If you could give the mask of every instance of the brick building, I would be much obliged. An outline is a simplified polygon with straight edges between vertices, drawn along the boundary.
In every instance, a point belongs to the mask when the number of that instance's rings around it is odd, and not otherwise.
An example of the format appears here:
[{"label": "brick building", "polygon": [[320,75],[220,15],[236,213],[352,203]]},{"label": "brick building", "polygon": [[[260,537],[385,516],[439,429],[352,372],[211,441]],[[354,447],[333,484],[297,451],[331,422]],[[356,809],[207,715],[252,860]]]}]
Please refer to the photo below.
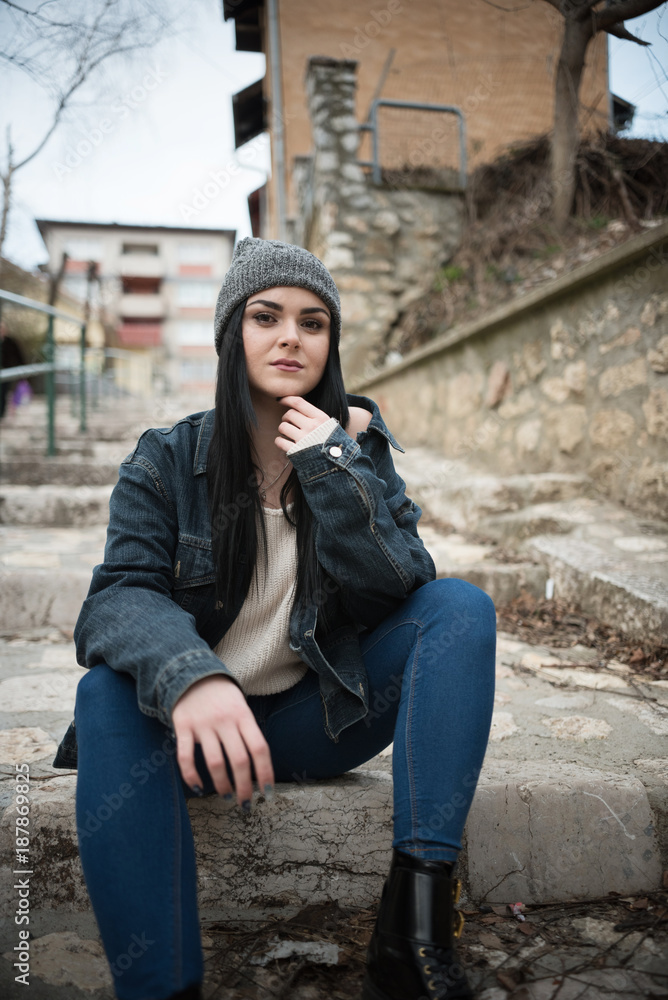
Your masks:
[{"label": "brick building", "polygon": [[[223,0],[223,17],[235,21],[236,49],[266,53],[266,76],[235,95],[233,102],[236,148],[270,129],[272,145],[272,177],[248,199],[254,234],[267,238],[288,238],[297,208],[292,182],[295,158],[312,153],[313,141],[303,80],[309,56],[320,55],[357,61],[357,122],[365,125],[374,98],[454,106],[462,112],[466,130],[465,150],[467,170],[493,159],[506,147],[550,131],[553,121],[554,84],[564,19],[547,3],[492,5],[480,0],[421,0],[379,0],[377,7],[360,6],[355,0],[342,0],[334,6],[326,0]],[[445,135],[433,152],[434,164],[458,166],[460,155],[457,121],[455,115],[386,107],[379,109],[379,148],[383,162],[400,168],[425,141],[437,120]],[[589,46],[581,90],[582,122],[584,129],[608,129],[613,113],[608,87],[607,38],[601,33]],[[364,131],[358,159],[369,162],[372,155],[370,134]],[[280,226],[279,188],[283,191],[285,227]]]}]

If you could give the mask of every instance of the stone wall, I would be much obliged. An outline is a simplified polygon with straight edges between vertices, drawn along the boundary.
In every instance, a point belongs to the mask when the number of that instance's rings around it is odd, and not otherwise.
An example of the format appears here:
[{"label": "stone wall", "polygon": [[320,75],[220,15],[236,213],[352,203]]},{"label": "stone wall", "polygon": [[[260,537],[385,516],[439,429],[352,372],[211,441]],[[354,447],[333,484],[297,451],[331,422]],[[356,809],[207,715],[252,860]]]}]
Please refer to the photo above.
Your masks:
[{"label": "stone wall", "polygon": [[334,277],[341,295],[342,319],[341,359],[345,378],[358,378],[370,370],[383,358],[394,325],[409,304],[423,295],[431,286],[440,267],[448,261],[460,241],[462,220],[462,193],[408,189],[397,190],[373,183],[369,173],[357,161],[361,133],[355,113],[356,62],[314,55],[307,62],[306,87],[313,138],[314,154],[295,159],[293,178],[299,211],[287,239],[306,247],[322,259]]},{"label": "stone wall", "polygon": [[587,472],[604,496],[621,501],[639,512],[668,519],[668,222],[664,222],[573,272],[474,323],[453,330],[406,356],[398,365],[347,388],[374,398],[402,445],[431,445],[449,456],[467,459],[472,465],[501,474],[524,472]]}]

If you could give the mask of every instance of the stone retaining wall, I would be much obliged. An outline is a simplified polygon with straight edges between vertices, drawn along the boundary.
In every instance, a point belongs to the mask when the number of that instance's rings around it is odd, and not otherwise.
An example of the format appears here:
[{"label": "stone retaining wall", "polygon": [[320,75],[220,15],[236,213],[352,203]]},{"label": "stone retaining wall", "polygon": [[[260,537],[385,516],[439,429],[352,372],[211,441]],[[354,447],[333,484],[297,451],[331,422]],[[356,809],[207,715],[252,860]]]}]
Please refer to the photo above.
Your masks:
[{"label": "stone retaining wall", "polygon": [[589,473],[603,496],[621,501],[637,511],[668,519],[668,225],[667,221],[579,268],[476,322],[457,328],[405,356],[401,363],[347,388],[373,397],[402,445],[431,445],[449,457],[464,458],[483,469],[504,474],[551,471]]},{"label": "stone retaining wall", "polygon": [[407,306],[429,290],[440,267],[449,260],[460,241],[462,221],[462,192],[422,190],[408,187],[411,177],[404,173],[401,190],[374,184],[369,173],[357,162],[361,131],[355,114],[356,62],[314,55],[308,62],[305,82],[315,150],[311,156],[294,158],[293,180],[299,211],[287,239],[303,246],[321,258],[334,277],[341,295],[343,328],[341,358],[345,379],[359,377],[366,367],[382,357],[393,326]]}]

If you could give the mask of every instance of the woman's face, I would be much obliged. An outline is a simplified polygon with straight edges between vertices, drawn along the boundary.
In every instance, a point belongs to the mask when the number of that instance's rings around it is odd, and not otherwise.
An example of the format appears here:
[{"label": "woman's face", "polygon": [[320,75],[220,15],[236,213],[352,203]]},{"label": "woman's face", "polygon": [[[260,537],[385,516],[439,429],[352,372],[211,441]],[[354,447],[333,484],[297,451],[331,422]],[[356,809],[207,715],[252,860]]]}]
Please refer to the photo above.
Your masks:
[{"label": "woman's face", "polygon": [[[303,396],[317,386],[324,372],[329,350],[331,316],[329,308],[315,293],[300,287],[277,286],[248,296],[242,320],[242,333],[251,397],[264,396],[275,402],[276,397],[291,395]],[[290,366],[276,365],[281,359],[295,363]]]}]

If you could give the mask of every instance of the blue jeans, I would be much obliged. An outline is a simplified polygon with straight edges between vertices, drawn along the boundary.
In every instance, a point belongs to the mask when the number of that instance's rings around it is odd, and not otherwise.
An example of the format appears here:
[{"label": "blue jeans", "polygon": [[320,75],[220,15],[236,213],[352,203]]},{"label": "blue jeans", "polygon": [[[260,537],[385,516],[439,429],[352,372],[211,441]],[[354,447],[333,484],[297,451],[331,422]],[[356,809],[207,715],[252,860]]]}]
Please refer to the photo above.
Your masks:
[{"label": "blue jeans", "polygon": [[[393,741],[394,806],[392,847],[427,859],[455,861],[487,745],[493,705],[496,621],[493,602],[484,592],[463,580],[435,579],[416,590],[374,630],[360,634],[360,645],[369,679],[370,711],[363,720],[343,730],[337,744],[324,733],[318,678],[311,670],[294,686],[278,694],[246,698],[270,747],[277,783],[336,777],[364,763]],[[76,811],[80,855],[87,887],[120,1000],[160,1000],[204,978],[197,904],[195,850],[186,800],[193,794],[180,776],[172,734],[160,721],[139,712],[134,678],[100,663],[81,678],[77,689],[75,716],[79,752]],[[215,792],[199,743],[195,746],[196,764],[207,794]]]}]

